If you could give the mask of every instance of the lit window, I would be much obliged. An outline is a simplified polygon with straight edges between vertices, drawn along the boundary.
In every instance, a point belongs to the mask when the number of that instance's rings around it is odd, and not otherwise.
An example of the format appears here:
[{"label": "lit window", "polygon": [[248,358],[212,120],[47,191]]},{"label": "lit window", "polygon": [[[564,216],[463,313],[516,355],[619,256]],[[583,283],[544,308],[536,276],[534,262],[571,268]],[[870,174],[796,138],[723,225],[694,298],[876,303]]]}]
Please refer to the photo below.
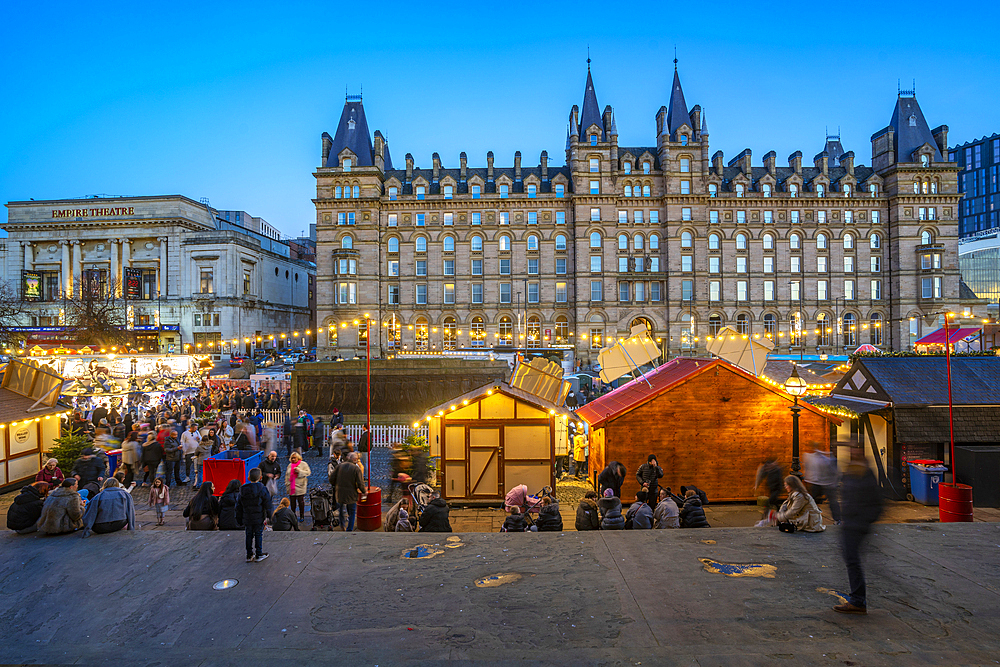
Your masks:
[{"label": "lit window", "polygon": [[455,304],[455,287],[454,283],[444,283],[443,302],[445,304]]}]

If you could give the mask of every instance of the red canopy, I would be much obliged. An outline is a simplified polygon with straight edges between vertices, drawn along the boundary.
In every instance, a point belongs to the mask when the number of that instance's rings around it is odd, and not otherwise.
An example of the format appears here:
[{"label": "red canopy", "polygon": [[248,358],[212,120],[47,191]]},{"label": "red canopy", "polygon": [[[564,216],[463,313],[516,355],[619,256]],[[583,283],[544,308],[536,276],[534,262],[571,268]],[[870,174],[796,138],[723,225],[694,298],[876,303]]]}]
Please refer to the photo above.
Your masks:
[{"label": "red canopy", "polygon": [[[959,328],[953,329],[949,328],[949,343],[953,344],[977,333],[982,329],[979,327],[970,327],[968,328]],[[945,343],[945,330],[942,328],[931,333],[916,341],[915,345],[939,345],[943,347]]]}]

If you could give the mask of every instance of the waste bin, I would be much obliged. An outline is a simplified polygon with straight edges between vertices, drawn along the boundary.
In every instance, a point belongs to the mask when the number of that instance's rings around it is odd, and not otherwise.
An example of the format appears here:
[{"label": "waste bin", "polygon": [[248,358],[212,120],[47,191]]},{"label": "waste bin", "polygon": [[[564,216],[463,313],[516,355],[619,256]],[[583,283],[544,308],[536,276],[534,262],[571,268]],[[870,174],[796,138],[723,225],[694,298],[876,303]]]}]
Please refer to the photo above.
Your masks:
[{"label": "waste bin", "polygon": [[221,496],[229,482],[234,479],[238,480],[242,486],[247,480],[247,476],[250,470],[260,465],[264,455],[263,451],[239,450],[228,450],[205,459],[203,470],[203,480],[213,482],[213,495]]},{"label": "waste bin", "polygon": [[358,503],[356,526],[358,530],[369,531],[376,531],[382,529],[381,488],[372,486],[367,488],[367,497]]},{"label": "waste bin", "polygon": [[113,476],[120,465],[122,457],[122,449],[114,449],[108,451],[107,454],[109,461],[109,474]]},{"label": "waste bin", "polygon": [[915,501],[925,505],[938,505],[939,501],[938,484],[944,481],[944,474],[947,470],[941,461],[931,460],[912,460],[907,463],[911,468],[910,483],[911,493]]}]

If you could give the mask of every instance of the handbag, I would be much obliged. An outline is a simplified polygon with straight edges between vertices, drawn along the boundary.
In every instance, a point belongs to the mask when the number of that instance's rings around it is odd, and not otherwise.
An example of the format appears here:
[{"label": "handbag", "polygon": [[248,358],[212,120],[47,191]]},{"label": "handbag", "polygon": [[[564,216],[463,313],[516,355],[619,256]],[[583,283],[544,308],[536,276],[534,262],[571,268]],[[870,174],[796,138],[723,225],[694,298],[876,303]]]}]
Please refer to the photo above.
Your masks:
[{"label": "handbag", "polygon": [[794,523],[788,522],[779,522],[777,525],[779,531],[787,533],[792,533],[796,532],[796,527]]}]

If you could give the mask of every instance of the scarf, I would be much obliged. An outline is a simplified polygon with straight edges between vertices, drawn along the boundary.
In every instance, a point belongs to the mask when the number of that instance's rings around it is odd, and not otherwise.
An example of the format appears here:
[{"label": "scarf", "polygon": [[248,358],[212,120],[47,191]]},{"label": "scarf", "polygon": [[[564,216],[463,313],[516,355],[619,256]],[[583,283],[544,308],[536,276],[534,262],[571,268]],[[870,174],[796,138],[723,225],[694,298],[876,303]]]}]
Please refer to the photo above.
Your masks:
[{"label": "scarf", "polygon": [[298,461],[291,465],[290,469],[289,478],[289,495],[295,495],[296,490],[297,470],[298,465],[302,461]]}]

